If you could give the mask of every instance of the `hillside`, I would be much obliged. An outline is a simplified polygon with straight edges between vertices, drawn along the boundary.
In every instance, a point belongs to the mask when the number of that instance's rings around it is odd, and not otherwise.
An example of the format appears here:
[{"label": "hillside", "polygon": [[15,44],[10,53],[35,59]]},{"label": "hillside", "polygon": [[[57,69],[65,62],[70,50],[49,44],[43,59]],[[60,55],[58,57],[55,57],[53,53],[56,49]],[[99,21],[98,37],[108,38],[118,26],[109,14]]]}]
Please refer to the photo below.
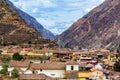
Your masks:
[{"label": "hillside", "polygon": [[22,43],[30,41],[35,41],[36,39],[40,39],[44,40],[44,38],[43,38],[41,33],[37,31],[34,27],[26,22],[25,19],[24,19],[20,16],[18,11],[16,11],[18,10],[12,7],[8,4],[7,0],[0,0],[0,42],[11,43],[15,42],[20,43]]},{"label": "hillside", "polygon": [[24,12],[16,7],[8,0],[7,1],[7,2],[13,9],[17,10],[18,14],[24,19],[27,24],[32,26],[36,28],[37,30],[38,31],[39,31],[44,38],[50,39],[54,38],[54,34],[48,30],[43,27],[36,19]]},{"label": "hillside", "polygon": [[80,19],[75,22],[71,27],[56,38],[57,43],[61,46],[66,47],[64,46],[74,47],[78,46],[80,48],[105,48],[109,49],[114,50],[118,49],[120,46],[120,0],[107,0],[100,5],[92,10],[86,15],[84,16]]}]

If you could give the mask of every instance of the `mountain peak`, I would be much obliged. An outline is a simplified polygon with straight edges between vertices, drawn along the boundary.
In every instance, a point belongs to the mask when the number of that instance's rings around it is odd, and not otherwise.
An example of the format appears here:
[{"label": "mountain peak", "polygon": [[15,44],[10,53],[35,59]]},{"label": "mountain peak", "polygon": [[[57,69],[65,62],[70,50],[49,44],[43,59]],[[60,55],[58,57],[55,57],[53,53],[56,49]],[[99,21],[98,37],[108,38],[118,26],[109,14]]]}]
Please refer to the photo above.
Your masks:
[{"label": "mountain peak", "polygon": [[[35,42],[37,40],[41,41],[39,40],[45,41],[44,37],[43,38],[43,33],[38,31],[36,27],[37,26],[38,28],[39,26],[41,30],[44,30],[42,31],[48,35],[48,36],[44,36],[46,37],[50,36],[47,30],[43,28],[43,26],[38,23],[34,18],[23,12],[15,7],[12,3],[7,0],[0,0],[0,42],[2,42],[10,44],[14,42],[20,43],[24,43],[25,41],[25,43],[29,41],[31,41]],[[31,19],[30,20],[29,24],[26,19],[23,17],[26,16],[30,18],[27,19]],[[22,16],[20,15],[23,14],[25,16]],[[36,26],[33,25],[36,24]],[[20,13],[21,11],[21,14]]]},{"label": "mountain peak", "polygon": [[120,0],[107,0],[102,3],[102,4],[90,11],[87,15],[83,16],[84,17],[80,19],[76,22],[67,30],[60,35],[57,40],[60,46],[69,46],[73,47],[78,46],[81,48],[104,48],[113,49],[117,49],[120,43],[120,35],[119,37],[120,30],[119,25],[120,27]]},{"label": "mountain peak", "polygon": [[13,3],[12,3],[8,0],[7,1],[7,2],[12,8],[16,9],[19,15],[24,19],[27,24],[32,26],[36,28],[37,30],[38,31],[39,31],[44,38],[50,39],[54,38],[54,34],[48,30],[43,27],[37,20],[23,11],[14,6]]}]

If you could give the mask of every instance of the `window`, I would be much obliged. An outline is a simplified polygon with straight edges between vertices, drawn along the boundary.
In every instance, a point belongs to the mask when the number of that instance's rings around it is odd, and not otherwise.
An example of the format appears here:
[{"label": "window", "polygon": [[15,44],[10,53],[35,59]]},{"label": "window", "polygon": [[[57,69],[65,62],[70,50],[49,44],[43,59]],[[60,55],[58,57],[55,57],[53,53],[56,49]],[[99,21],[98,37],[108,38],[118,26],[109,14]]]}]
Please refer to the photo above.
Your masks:
[{"label": "window", "polygon": [[55,74],[50,74],[53,76],[55,76]]},{"label": "window", "polygon": [[42,72],[42,69],[39,70]]},{"label": "window", "polygon": [[83,71],[82,67],[79,67],[79,71]]},{"label": "window", "polygon": [[71,66],[71,70],[74,70],[74,66]]}]

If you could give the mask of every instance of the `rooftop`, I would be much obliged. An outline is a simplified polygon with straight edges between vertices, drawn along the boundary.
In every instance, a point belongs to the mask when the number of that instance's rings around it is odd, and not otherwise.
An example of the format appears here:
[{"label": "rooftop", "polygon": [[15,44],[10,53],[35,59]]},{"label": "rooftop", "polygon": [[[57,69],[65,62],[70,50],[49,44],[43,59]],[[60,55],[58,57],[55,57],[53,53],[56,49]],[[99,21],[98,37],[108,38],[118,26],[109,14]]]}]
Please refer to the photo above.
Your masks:
[{"label": "rooftop", "polygon": [[44,74],[21,74],[19,78],[21,80],[25,80],[23,79],[28,80],[54,80],[52,78]]},{"label": "rooftop", "polygon": [[65,68],[65,63],[57,62],[53,62],[49,63],[41,63],[31,64],[30,69],[36,70],[37,69],[47,69],[45,70],[49,69],[53,70],[57,69],[60,70],[64,70]]},{"label": "rooftop", "polygon": [[11,60],[10,63],[10,67],[22,67],[20,68],[24,67],[28,67],[30,62],[31,61],[19,61]]}]

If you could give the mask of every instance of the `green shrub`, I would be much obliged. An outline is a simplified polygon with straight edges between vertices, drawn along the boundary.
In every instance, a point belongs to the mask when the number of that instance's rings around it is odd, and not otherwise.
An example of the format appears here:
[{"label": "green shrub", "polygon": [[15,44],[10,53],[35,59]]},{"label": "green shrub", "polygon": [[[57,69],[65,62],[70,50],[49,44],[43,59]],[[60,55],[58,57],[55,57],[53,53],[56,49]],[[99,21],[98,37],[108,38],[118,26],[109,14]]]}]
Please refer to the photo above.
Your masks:
[{"label": "green shrub", "polygon": [[5,63],[9,63],[10,59],[10,57],[7,58],[1,60],[3,61],[1,62]]},{"label": "green shrub", "polygon": [[14,69],[13,69],[11,73],[11,77],[14,78],[15,78],[19,77],[19,73],[18,70]]},{"label": "green shrub", "polygon": [[114,65],[114,71],[116,71],[120,72],[120,61],[116,61]]},{"label": "green shrub", "polygon": [[12,57],[14,61],[15,60],[18,60],[19,61],[23,59],[24,59],[24,57],[18,53],[14,53]]},{"label": "green shrub", "polygon": [[7,75],[8,71],[8,65],[3,65],[2,68],[4,69],[1,69],[0,74]]}]

